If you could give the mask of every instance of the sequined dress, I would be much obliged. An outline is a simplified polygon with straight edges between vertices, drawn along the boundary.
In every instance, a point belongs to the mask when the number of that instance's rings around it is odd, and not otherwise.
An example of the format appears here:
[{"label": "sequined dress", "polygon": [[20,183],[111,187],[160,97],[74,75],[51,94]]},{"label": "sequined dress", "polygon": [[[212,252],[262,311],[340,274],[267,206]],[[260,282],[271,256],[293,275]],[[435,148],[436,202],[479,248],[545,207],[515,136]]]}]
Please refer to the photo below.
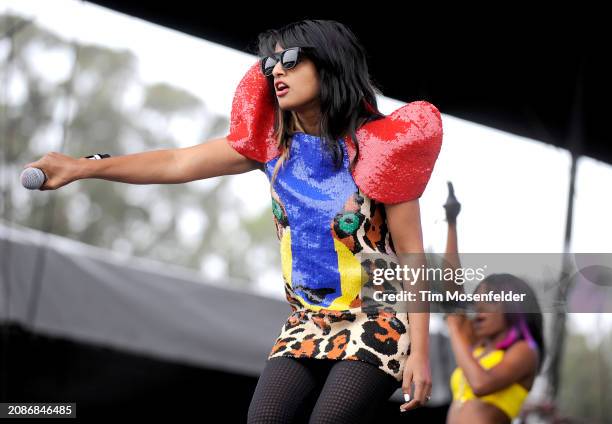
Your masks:
[{"label": "sequined dress", "polygon": [[[318,137],[299,132],[292,137],[289,157],[279,171],[272,192],[272,211],[280,246],[285,293],[292,310],[267,358],[286,356],[331,359],[361,360],[373,364],[400,381],[403,362],[410,349],[407,313],[382,312],[369,314],[361,310],[360,294],[362,281],[361,264],[372,259],[372,253],[397,263],[391,238],[387,227],[384,204],[373,200],[359,190],[348,169],[348,157],[343,140],[339,140],[344,152],[343,166],[338,171]],[[278,157],[265,163],[265,172],[270,180]]]},{"label": "sequined dress", "polygon": [[[440,113],[434,105],[425,101],[415,101],[401,107],[386,117],[368,122],[356,130],[359,152],[350,136],[337,140],[343,151],[343,166],[336,170],[330,153],[321,142],[321,138],[301,132],[294,133],[290,141],[289,155],[278,172],[274,185],[271,189],[273,218],[280,244],[281,262],[285,294],[291,310],[267,358],[285,356],[337,360],[361,360],[372,364],[401,382],[405,359],[410,351],[409,325],[407,313],[362,307],[369,302],[363,295],[364,277],[373,267],[390,266],[398,261],[387,224],[385,204],[413,200],[423,195],[442,145],[442,123]],[[260,73],[258,63],[254,63],[238,85],[232,105],[228,143],[244,156],[260,163],[269,180],[281,153],[276,141],[274,129],[275,103],[267,79]],[[358,156],[356,166],[349,170],[349,163]]]}]

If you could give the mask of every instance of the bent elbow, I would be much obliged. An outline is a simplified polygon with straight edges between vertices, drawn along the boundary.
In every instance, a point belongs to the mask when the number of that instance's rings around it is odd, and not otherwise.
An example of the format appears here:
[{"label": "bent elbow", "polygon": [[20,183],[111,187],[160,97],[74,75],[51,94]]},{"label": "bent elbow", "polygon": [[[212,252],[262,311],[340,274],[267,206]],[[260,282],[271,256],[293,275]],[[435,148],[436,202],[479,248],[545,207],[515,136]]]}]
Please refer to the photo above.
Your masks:
[{"label": "bent elbow", "polygon": [[472,390],[475,396],[479,397],[488,395],[494,392],[495,390],[489,385],[484,382],[478,382],[472,386]]}]

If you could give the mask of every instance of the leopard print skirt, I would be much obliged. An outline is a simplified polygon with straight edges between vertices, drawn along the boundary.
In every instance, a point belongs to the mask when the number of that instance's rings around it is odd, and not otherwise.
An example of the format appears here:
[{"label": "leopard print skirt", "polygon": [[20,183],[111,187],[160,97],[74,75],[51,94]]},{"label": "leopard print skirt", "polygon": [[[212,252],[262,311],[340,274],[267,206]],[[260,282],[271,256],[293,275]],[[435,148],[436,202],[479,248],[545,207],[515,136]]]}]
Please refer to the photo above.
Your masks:
[{"label": "leopard print skirt", "polygon": [[366,312],[360,308],[353,308],[342,311],[322,309],[316,311],[303,307],[298,298],[294,296],[289,285],[285,283],[285,292],[292,309],[291,313],[282,328],[269,354],[268,359],[281,356],[338,360],[360,360],[372,364],[401,382],[405,360],[410,352],[409,326],[407,313],[392,311],[378,311],[371,313]]}]

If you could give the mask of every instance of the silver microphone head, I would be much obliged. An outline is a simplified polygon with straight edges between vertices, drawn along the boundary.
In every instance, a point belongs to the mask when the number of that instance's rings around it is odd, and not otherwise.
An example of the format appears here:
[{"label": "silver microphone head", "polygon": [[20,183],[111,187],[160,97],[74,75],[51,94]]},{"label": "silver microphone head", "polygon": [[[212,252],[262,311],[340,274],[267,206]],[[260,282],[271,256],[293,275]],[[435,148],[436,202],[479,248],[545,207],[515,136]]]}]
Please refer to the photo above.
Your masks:
[{"label": "silver microphone head", "polygon": [[20,179],[23,186],[28,189],[33,190],[39,189],[43,185],[46,180],[46,176],[42,170],[38,168],[29,167],[22,171]]}]

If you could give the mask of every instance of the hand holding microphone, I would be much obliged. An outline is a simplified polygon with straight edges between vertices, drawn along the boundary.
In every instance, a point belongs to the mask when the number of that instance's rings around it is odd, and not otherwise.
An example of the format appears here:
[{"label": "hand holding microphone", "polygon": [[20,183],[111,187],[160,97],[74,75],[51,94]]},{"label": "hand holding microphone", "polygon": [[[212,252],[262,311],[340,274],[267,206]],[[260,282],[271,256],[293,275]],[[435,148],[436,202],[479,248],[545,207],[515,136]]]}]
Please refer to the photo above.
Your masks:
[{"label": "hand holding microphone", "polygon": [[461,209],[461,204],[457,199],[454,193],[454,188],[452,182],[448,181],[447,183],[448,187],[448,196],[446,202],[443,206],[445,208],[447,221],[450,225],[456,223],[456,219]]},{"label": "hand holding microphone", "polygon": [[41,191],[57,189],[74,181],[79,179],[83,160],[98,159],[102,159],[111,156],[107,154],[97,154],[78,159],[56,152],[50,152],[37,161],[24,165],[24,169],[21,174],[21,182],[24,187],[31,190],[37,189]]}]

